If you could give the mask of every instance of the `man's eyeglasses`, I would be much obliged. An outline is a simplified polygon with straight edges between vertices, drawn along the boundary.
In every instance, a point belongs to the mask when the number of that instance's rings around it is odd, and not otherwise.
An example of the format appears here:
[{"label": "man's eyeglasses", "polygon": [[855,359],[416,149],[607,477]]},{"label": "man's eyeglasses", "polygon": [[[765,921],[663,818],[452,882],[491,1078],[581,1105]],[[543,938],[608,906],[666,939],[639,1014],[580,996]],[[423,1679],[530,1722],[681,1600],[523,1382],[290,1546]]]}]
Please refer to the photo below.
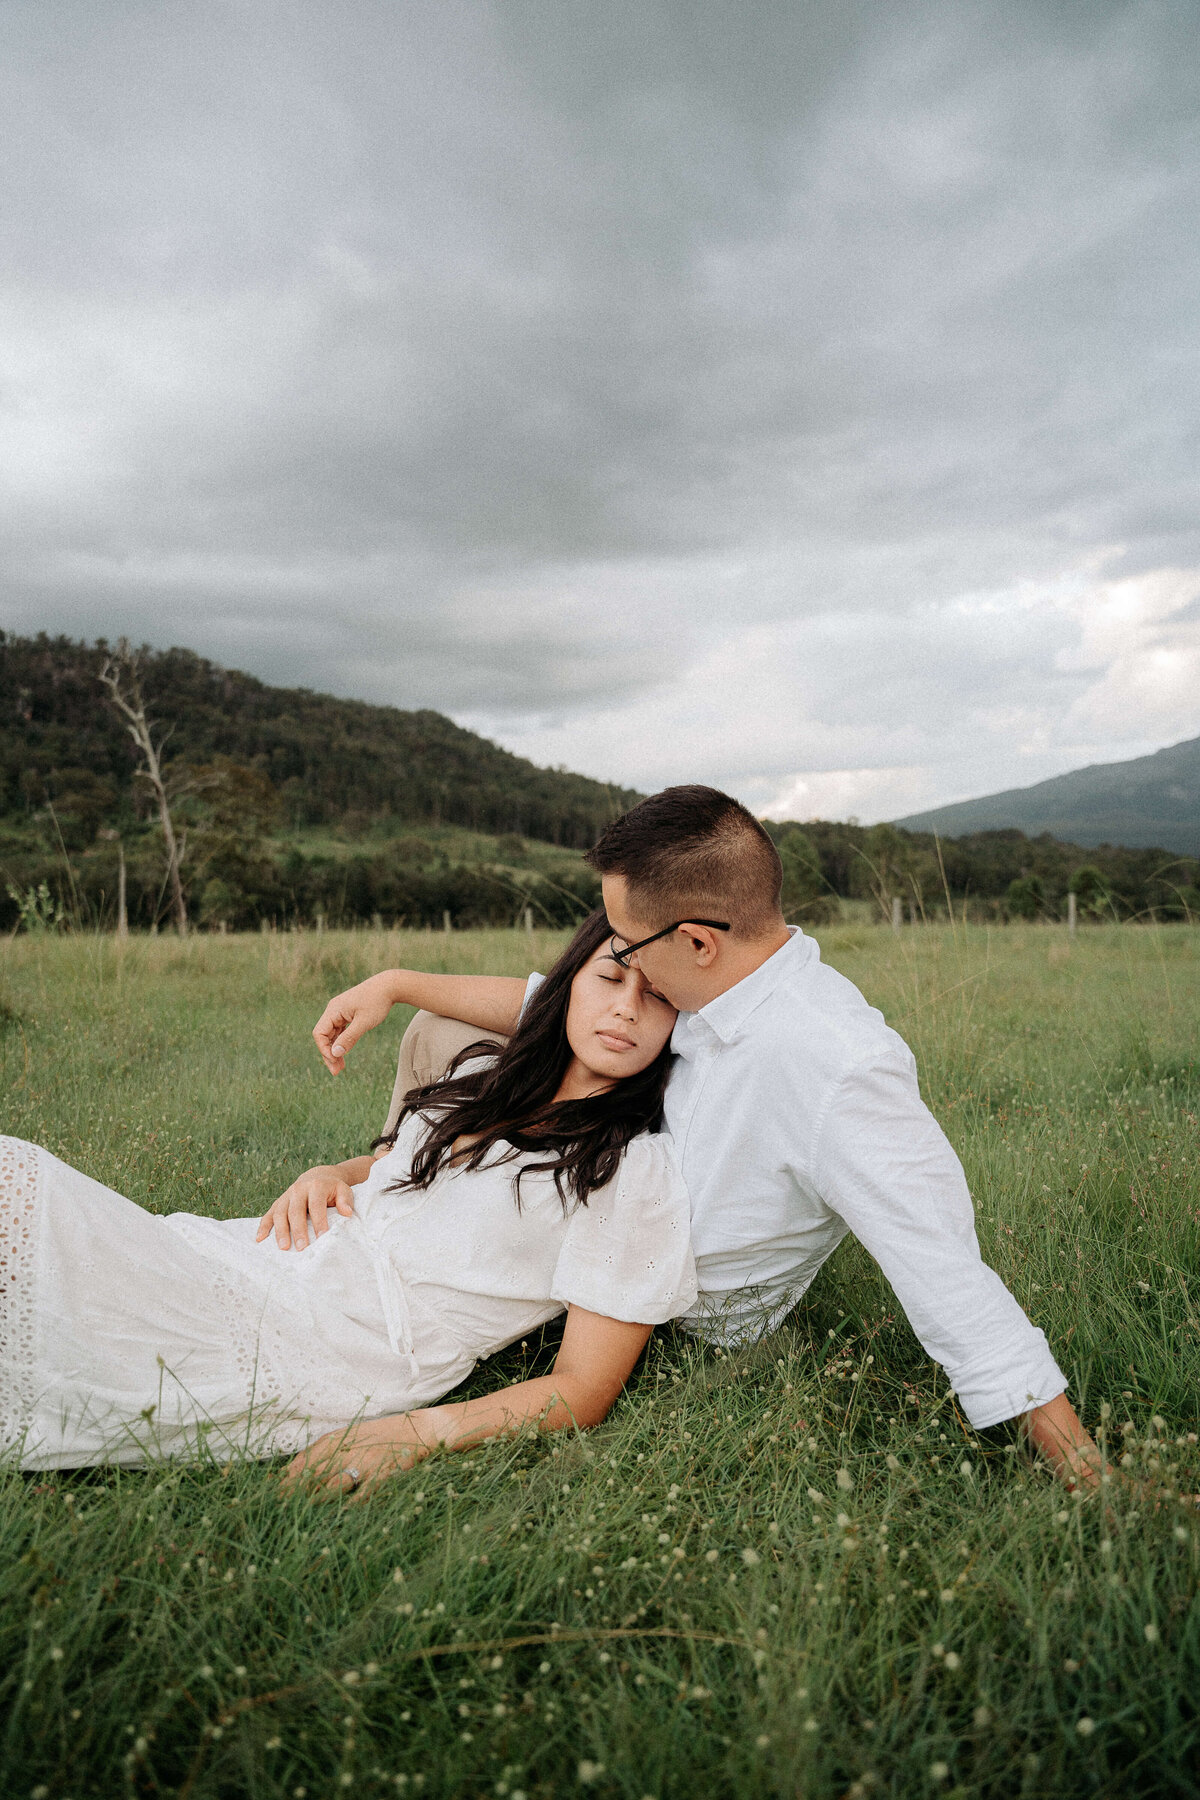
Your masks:
[{"label": "man's eyeglasses", "polygon": [[614,936],[610,944],[610,955],[623,968],[630,968],[630,959],[634,953],[652,943],[671,934],[684,924],[692,924],[703,925],[719,931],[730,931],[730,923],[704,919],[677,920],[644,939],[617,949],[617,940]]}]

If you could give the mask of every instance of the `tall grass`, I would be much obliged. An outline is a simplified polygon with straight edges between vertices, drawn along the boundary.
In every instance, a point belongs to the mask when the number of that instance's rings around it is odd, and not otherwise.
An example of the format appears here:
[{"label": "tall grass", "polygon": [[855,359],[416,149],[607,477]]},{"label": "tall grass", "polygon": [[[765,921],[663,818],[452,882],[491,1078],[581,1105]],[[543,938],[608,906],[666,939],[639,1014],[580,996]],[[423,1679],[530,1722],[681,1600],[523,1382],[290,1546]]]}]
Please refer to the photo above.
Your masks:
[{"label": "tall grass", "polygon": [[[1200,1520],[1131,1486],[1103,1506],[1071,1499],[1016,1454],[1007,1433],[972,1434],[864,1252],[847,1241],[783,1331],[746,1353],[716,1354],[664,1330],[608,1423],[585,1438],[512,1441],[432,1460],[364,1505],[282,1500],[270,1467],[207,1464],[31,1477],[0,1473],[0,1680],[6,1715],[0,1760],[5,1795],[274,1795],[723,1796],[1197,1795]],[[822,947],[915,1046],[927,1095],[963,1158],[976,1195],[983,1251],[1047,1331],[1089,1424],[1159,1488],[1200,1489],[1195,1413],[1200,1346],[1195,1289],[1200,1231],[1200,932],[1172,931],[1007,929],[829,930]],[[38,1140],[155,1211],[256,1212],[299,1166],[363,1148],[385,1113],[402,1018],[360,1045],[337,1083],[320,1068],[307,1034],[327,994],[385,961],[520,973],[560,941],[514,934],[355,934],[266,939],[14,939],[0,961],[2,1129]],[[478,1370],[467,1392],[549,1365],[553,1331]]]}]

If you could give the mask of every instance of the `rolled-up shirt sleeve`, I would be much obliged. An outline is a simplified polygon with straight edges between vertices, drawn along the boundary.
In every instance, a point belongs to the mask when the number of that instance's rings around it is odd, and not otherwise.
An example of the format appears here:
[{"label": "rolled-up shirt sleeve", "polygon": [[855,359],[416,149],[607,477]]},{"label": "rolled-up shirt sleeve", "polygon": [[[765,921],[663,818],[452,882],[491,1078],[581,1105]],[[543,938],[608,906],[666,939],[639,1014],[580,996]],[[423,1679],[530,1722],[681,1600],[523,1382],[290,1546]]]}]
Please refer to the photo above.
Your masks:
[{"label": "rolled-up shirt sleeve", "polygon": [[981,1260],[971,1200],[961,1162],[920,1096],[915,1066],[907,1049],[899,1047],[853,1068],[836,1086],[818,1137],[813,1176],[824,1203],[840,1217],[880,1265],[926,1352],[943,1366],[972,1426],[980,1430],[1048,1403],[1068,1386],[1042,1331],[1036,1328],[997,1274]]}]

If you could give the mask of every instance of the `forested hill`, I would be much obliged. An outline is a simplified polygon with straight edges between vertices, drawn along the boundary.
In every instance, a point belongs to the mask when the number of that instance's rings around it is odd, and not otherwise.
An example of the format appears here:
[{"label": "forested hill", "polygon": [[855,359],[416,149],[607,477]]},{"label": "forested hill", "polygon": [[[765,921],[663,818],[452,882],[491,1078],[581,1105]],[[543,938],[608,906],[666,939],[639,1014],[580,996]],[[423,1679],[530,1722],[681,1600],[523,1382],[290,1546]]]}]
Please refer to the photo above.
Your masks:
[{"label": "forested hill", "polygon": [[[377,821],[462,825],[477,831],[515,834],[582,850],[592,844],[605,823],[637,800],[638,794],[563,771],[538,768],[431,710],[410,711],[335,698],[305,689],[274,688],[246,674],[222,668],[187,650],[145,651],[142,678],[148,713],[169,736],[166,754],[181,763],[207,764],[224,757],[269,779],[289,826],[364,826]],[[12,818],[51,802],[68,836],[80,845],[130,806],[137,753],[97,680],[106,648],[40,635],[33,640],[0,633],[0,818]]]}]

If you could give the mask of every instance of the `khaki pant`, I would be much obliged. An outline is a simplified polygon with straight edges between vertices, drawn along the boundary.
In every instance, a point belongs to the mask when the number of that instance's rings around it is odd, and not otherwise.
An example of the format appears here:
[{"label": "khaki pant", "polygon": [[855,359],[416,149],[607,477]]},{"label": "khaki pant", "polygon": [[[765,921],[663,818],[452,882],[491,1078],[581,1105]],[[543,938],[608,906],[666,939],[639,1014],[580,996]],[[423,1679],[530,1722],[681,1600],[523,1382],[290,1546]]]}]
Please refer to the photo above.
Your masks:
[{"label": "khaki pant", "polygon": [[426,1011],[417,1011],[403,1035],[399,1053],[397,1074],[383,1135],[389,1135],[396,1123],[404,1098],[415,1088],[440,1079],[455,1055],[469,1044],[484,1041],[501,1044],[507,1041],[501,1034],[481,1031],[458,1020],[444,1018]]}]

